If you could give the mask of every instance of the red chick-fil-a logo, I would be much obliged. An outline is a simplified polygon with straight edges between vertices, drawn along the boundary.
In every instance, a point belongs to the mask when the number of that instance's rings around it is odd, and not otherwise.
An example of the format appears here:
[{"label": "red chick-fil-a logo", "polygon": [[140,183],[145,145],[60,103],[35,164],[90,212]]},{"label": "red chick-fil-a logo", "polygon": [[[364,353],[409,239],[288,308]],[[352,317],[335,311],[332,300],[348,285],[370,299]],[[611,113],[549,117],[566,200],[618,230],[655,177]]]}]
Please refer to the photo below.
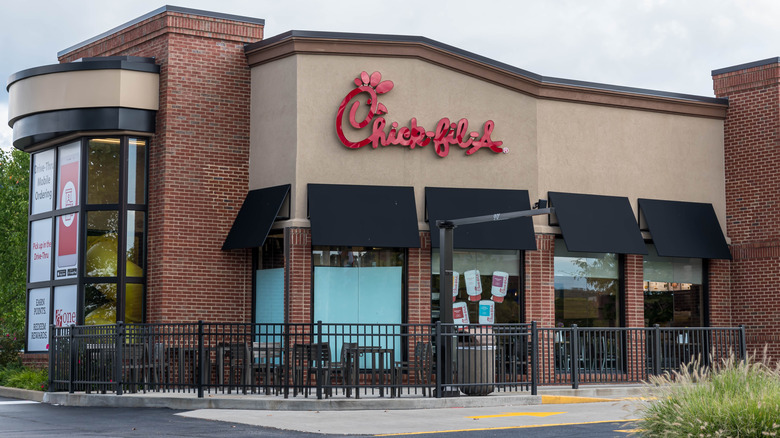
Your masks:
[{"label": "red chick-fil-a logo", "polygon": [[[389,131],[386,132],[387,122],[381,115],[388,113],[387,107],[378,101],[378,96],[386,93],[393,89],[394,83],[388,80],[382,81],[381,72],[375,72],[370,75],[364,71],[354,81],[356,88],[348,93],[339,105],[336,120],[336,128],[339,139],[346,147],[356,149],[371,144],[374,149],[380,146],[406,146],[412,149],[433,144],[436,154],[443,158],[449,154],[450,146],[457,146],[466,150],[466,155],[471,155],[481,148],[488,148],[495,153],[508,153],[508,149],[500,147],[504,142],[491,140],[491,135],[495,125],[490,119],[484,123],[482,133],[468,130],[469,122],[464,118],[452,123],[449,118],[441,118],[433,131],[427,131],[424,127],[417,125],[417,118],[412,118],[409,127],[399,127],[398,122],[391,122]],[[366,103],[369,107],[366,117],[361,121],[356,120],[356,114],[361,102],[357,100],[351,104],[348,123],[355,129],[363,129],[373,121],[371,134],[362,140],[355,142],[348,140],[343,131],[343,120],[347,105],[361,93],[368,93]]]}]

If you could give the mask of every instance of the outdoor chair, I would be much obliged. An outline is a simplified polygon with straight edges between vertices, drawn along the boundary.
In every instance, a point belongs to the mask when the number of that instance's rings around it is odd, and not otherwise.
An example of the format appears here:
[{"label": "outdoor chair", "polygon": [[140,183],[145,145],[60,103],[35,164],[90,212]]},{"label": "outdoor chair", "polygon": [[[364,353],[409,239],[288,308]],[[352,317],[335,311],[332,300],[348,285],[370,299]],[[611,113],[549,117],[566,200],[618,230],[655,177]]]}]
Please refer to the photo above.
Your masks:
[{"label": "outdoor chair", "polygon": [[400,397],[403,387],[403,376],[407,375],[407,385],[410,387],[420,388],[424,397],[428,389],[432,396],[433,366],[433,352],[432,343],[424,341],[419,341],[415,343],[413,356],[407,361],[396,361],[393,370],[393,387],[391,391],[391,395]]}]

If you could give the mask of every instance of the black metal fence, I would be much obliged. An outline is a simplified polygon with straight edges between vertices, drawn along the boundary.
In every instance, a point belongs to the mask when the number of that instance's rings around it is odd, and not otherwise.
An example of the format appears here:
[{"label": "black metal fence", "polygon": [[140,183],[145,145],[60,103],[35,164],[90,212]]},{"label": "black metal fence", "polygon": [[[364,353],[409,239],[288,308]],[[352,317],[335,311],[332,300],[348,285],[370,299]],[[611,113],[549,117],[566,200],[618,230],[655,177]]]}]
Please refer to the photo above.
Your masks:
[{"label": "black metal fence", "polygon": [[207,393],[257,393],[289,397],[379,396],[398,397],[413,395],[439,398],[459,392],[469,395],[482,395],[497,391],[528,391],[536,395],[537,385],[564,384],[577,387],[582,383],[620,383],[645,381],[650,375],[678,369],[698,357],[704,365],[733,354],[745,358],[744,328],[695,328],[691,329],[643,328],[598,329],[590,328],[537,328],[535,324],[497,324],[490,326],[439,324],[234,324],[212,323],[168,324],[119,324],[115,325],[52,327],[50,334],[50,390],[76,392],[191,392],[202,398]]}]

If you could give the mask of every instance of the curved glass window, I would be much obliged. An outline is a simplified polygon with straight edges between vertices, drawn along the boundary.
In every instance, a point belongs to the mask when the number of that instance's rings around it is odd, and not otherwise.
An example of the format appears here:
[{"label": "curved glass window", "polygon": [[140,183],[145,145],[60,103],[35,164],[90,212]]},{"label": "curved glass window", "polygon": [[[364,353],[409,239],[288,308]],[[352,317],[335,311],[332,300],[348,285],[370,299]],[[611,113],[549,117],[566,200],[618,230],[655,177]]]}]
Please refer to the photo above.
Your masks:
[{"label": "curved glass window", "polygon": [[144,306],[146,245],[147,139],[123,136],[101,136],[81,139],[36,152],[32,155],[29,221],[30,225],[28,299],[35,290],[35,302],[44,302],[50,322],[57,325],[76,323],[97,324],[115,323],[118,319],[128,322],[144,322]]}]

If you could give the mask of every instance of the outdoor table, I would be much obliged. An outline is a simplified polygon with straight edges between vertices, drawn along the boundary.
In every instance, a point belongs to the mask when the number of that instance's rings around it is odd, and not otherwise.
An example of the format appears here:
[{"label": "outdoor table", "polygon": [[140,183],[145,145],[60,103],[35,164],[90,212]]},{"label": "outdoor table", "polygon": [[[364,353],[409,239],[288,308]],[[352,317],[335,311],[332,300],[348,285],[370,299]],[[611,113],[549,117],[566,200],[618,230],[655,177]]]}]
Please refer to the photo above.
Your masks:
[{"label": "outdoor table", "polygon": [[[379,387],[380,397],[384,397],[385,362],[387,361],[390,373],[391,381],[394,380],[394,373],[392,367],[394,355],[394,349],[375,346],[354,346],[348,348],[345,356],[346,362],[345,367],[346,373],[345,380],[347,388],[347,397],[350,397],[351,387],[355,387],[355,398],[359,398],[360,391],[359,390],[361,374],[366,376],[365,382],[367,387]],[[360,363],[360,357],[366,358],[365,362],[366,366],[365,371],[361,373]]]}]

